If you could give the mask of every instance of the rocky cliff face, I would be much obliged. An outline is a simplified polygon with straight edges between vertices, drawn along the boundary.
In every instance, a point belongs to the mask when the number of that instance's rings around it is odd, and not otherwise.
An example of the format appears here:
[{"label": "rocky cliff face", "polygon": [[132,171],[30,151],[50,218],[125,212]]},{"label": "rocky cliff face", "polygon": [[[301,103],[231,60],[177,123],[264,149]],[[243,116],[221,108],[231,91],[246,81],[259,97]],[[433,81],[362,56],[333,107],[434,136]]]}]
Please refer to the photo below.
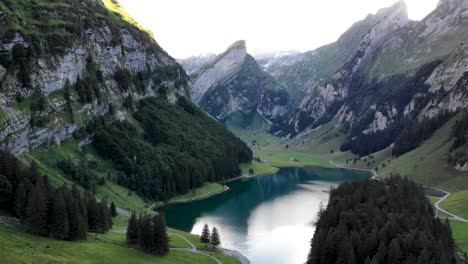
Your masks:
[{"label": "rocky cliff face", "polygon": [[[281,135],[291,137],[309,127],[314,127],[327,122],[336,116],[339,123],[348,123],[352,126],[361,127],[361,132],[366,133],[386,130],[397,121],[409,115],[420,118],[434,116],[443,109],[453,111],[467,106],[466,89],[460,80],[466,71],[466,48],[464,44],[468,39],[468,21],[466,17],[468,10],[466,1],[450,0],[440,2],[437,9],[420,22],[408,20],[405,3],[401,2],[380,11],[353,25],[337,42],[310,52],[288,58],[281,64],[266,68],[281,82],[302,92],[303,98],[292,116],[281,125]],[[403,88],[394,80],[404,76],[408,79],[415,75],[420,79],[412,81],[426,85],[417,85],[418,89]],[[324,59],[330,61],[328,69],[320,69],[318,65],[323,64]],[[403,100],[398,96],[407,96],[409,101]],[[346,49],[341,47],[355,47]],[[356,34],[365,31],[365,34]]]},{"label": "rocky cliff face", "polygon": [[[375,54],[379,49],[383,43],[405,28],[409,23],[405,2],[400,2],[391,7],[380,10],[376,15],[372,15],[357,24],[341,38],[337,44],[332,44],[332,46],[346,46],[345,43],[358,43],[343,64],[329,77],[318,80],[312,81],[312,88],[306,89],[310,92],[305,95],[296,112],[289,121],[290,130],[288,134],[292,135],[301,131],[311,125],[317,125],[321,123],[329,121],[349,96],[353,77],[367,59]],[[355,34],[365,28],[367,31],[358,42],[355,42]],[[324,77],[332,71],[329,70],[323,74],[314,76],[314,79],[318,77]],[[344,54],[349,53],[348,49]]]},{"label": "rocky cliff face", "polygon": [[238,126],[249,126],[256,115],[258,115],[268,124],[274,123],[278,119],[282,118],[289,113],[289,97],[286,91],[267,73],[262,70],[253,57],[247,53],[246,46],[244,41],[238,41],[232,45],[223,53],[217,56],[208,63],[204,65],[192,74],[192,98],[201,107],[221,122],[228,123]]},{"label": "rocky cliff face", "polygon": [[194,56],[184,59],[179,59],[178,61],[182,66],[186,72],[189,76],[192,75],[197,74],[202,67],[210,63],[216,58],[216,54],[209,53],[209,54],[200,55],[198,56]]},{"label": "rocky cliff face", "polygon": [[[37,146],[69,139],[75,131],[94,117],[108,113],[111,108],[121,118],[125,118],[127,112],[131,112],[135,102],[142,98],[161,94],[173,101],[180,96],[190,96],[190,91],[186,75],[176,61],[160,48],[150,35],[108,10],[100,0],[80,1],[64,1],[60,4],[44,6],[29,6],[24,10],[32,10],[31,16],[47,16],[57,21],[58,26],[29,23],[15,11],[22,3],[9,2],[1,8],[0,17],[13,29],[5,29],[0,37],[0,52],[1,56],[0,69],[0,105],[2,114],[0,121],[0,143],[2,148],[10,151],[16,155],[20,155]],[[32,30],[40,31],[41,38],[31,34]],[[106,0],[106,5],[113,2]],[[21,27],[13,27],[16,23]]]}]

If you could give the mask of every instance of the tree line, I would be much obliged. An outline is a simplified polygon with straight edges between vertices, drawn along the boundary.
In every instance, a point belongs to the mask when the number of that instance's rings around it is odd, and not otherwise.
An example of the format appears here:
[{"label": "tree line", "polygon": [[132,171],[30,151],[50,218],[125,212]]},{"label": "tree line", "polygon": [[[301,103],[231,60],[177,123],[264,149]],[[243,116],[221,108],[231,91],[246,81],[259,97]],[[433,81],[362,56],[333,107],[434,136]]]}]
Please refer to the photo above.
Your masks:
[{"label": "tree line", "polygon": [[134,212],[130,217],[128,222],[127,235],[127,243],[131,245],[136,245],[144,251],[148,253],[160,256],[163,256],[169,253],[169,240],[167,232],[167,228],[165,222],[164,217],[160,214],[152,216],[150,215],[141,215],[138,218]]},{"label": "tree line", "polygon": [[468,153],[467,149],[468,145],[467,146],[468,138],[468,112],[464,112],[460,118],[456,122],[452,128],[451,134],[453,139],[453,142],[450,150],[449,159],[449,163],[455,166],[458,165],[462,166],[468,162]]},{"label": "tree line", "polygon": [[206,245],[204,246],[210,245],[214,248],[218,247],[221,243],[220,239],[220,235],[216,227],[213,227],[211,234],[209,228],[209,227],[206,223],[203,228],[202,233],[200,237],[200,242],[204,244]]},{"label": "tree line", "polygon": [[[341,147],[341,151],[350,151],[361,156],[365,156],[386,148],[395,142],[395,147],[393,151],[393,156],[399,156],[420,146],[422,142],[430,137],[434,132],[445,124],[455,114],[444,111],[434,117],[420,120],[416,113],[420,113],[434,95],[429,90],[430,86],[425,81],[441,62],[440,59],[423,65],[412,77],[404,74],[397,74],[384,79],[368,81],[366,77],[359,74],[353,77],[351,93],[347,105],[351,112],[360,113],[349,129],[348,138]],[[374,120],[378,110],[390,119],[385,129],[378,131],[367,131]],[[411,102],[412,112],[405,114],[406,108]],[[378,109],[367,107],[370,105],[380,105]]]},{"label": "tree line", "polygon": [[422,187],[407,179],[395,175],[383,181],[367,180],[342,184],[330,192],[330,199],[326,209],[320,211],[316,229],[311,244],[311,249],[307,260],[307,264],[346,263],[354,264],[361,263],[370,264],[385,263],[392,264],[411,263],[418,264],[455,263],[454,252],[455,245],[452,236],[450,225],[448,221],[443,222],[436,217]]},{"label": "tree line", "polygon": [[33,161],[29,168],[24,169],[15,157],[5,152],[0,152],[0,208],[11,212],[20,219],[30,233],[42,236],[51,237],[57,239],[73,241],[86,239],[86,234],[88,231],[101,233],[108,231],[113,225],[112,216],[113,213],[108,206],[106,201],[97,201],[93,195],[82,195],[75,186],[70,190],[64,187],[58,188],[54,188],[50,183],[47,177],[40,174],[37,166]]},{"label": "tree line", "polygon": [[[431,118],[425,118],[415,125],[414,124],[410,124],[404,127],[398,136],[395,141],[395,145],[392,151],[393,156],[399,156],[419,147],[423,142],[431,137],[435,131],[439,129],[448,121],[454,116],[454,113],[447,111],[442,111],[435,116]],[[417,122],[416,120],[413,122]]]},{"label": "tree line", "polygon": [[239,164],[252,161],[252,153],[246,144],[194,105],[187,99],[181,97],[176,104],[171,104],[160,98],[149,98],[140,101],[134,114],[135,121],[131,123],[126,121],[114,121],[110,118],[99,118],[77,133],[78,138],[94,135],[93,145],[99,155],[113,162],[115,168],[124,173],[118,177],[118,183],[136,192],[143,197],[156,200],[165,200],[177,194],[183,194],[208,182],[216,182],[235,177],[240,174]]}]

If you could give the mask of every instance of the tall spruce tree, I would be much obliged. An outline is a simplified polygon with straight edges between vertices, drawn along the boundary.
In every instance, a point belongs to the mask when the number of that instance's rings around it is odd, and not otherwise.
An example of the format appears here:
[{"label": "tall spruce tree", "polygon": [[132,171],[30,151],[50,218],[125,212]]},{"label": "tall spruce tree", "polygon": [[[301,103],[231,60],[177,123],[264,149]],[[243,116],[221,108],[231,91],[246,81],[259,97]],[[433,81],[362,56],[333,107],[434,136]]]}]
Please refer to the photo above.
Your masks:
[{"label": "tall spruce tree", "polygon": [[210,242],[210,234],[209,227],[206,223],[203,228],[202,233],[200,237],[200,242],[206,245],[204,246],[207,246]]},{"label": "tall spruce tree", "polygon": [[155,253],[160,256],[163,256],[169,253],[169,241],[167,232],[167,228],[164,219],[164,217],[160,214],[153,218],[154,223],[153,224],[153,239],[154,241]]},{"label": "tall spruce tree", "polygon": [[140,219],[139,224],[140,222],[139,243],[140,247],[146,252],[150,253],[154,253],[155,251],[155,246],[153,236],[153,222],[150,216],[144,216]]},{"label": "tall spruce tree", "polygon": [[6,208],[6,209],[11,205],[9,204],[13,201],[14,193],[13,187],[11,183],[4,175],[0,175],[0,208]]},{"label": "tall spruce tree", "polygon": [[86,208],[88,219],[88,230],[92,232],[98,232],[99,222],[98,217],[98,208],[97,203],[94,197],[91,197],[86,199]]},{"label": "tall spruce tree", "polygon": [[111,216],[113,217],[117,217],[118,213],[117,212],[116,206],[115,206],[114,202],[111,202],[110,208]]},{"label": "tall spruce tree", "polygon": [[220,236],[217,229],[215,228],[217,227],[213,227],[213,229],[211,235],[210,242],[211,246],[215,248],[219,246],[221,244],[220,240]]},{"label": "tall spruce tree", "polygon": [[86,238],[86,234],[87,226],[86,221],[84,221],[84,217],[80,208],[80,204],[81,196],[79,195],[75,197],[71,191],[65,190],[64,195],[65,200],[67,205],[68,213],[70,228],[69,238],[68,239],[73,241],[76,240],[82,240]]},{"label": "tall spruce tree", "polygon": [[28,229],[31,233],[43,236],[48,236],[48,227],[47,216],[48,218],[47,209],[47,203],[45,195],[41,185],[37,183],[32,190],[28,200],[26,214],[26,222]]},{"label": "tall spruce tree", "polygon": [[127,236],[127,242],[130,244],[137,244],[139,235],[138,234],[138,220],[135,213],[133,212],[129,219],[128,224],[126,238]]},{"label": "tall spruce tree", "polygon": [[24,220],[26,216],[26,211],[28,200],[28,196],[30,192],[33,187],[31,183],[28,178],[24,178],[23,180],[18,187],[16,191],[15,200],[15,213],[17,217],[21,220]]},{"label": "tall spruce tree", "polygon": [[70,228],[69,217],[66,203],[63,194],[63,190],[57,190],[55,197],[53,200],[51,214],[51,218],[50,233],[54,238],[64,240],[70,238]]}]

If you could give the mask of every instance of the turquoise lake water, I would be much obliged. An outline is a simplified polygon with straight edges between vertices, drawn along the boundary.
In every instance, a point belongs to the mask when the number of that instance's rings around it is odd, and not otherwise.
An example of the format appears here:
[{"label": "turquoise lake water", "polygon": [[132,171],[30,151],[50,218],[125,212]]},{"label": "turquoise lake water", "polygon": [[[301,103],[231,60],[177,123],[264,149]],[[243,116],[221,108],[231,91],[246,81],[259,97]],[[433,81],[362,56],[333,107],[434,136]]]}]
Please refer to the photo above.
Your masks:
[{"label": "turquoise lake water", "polygon": [[171,205],[164,210],[168,226],[196,234],[201,234],[202,227],[205,223],[209,225],[210,229],[214,226],[220,231],[222,246],[226,248],[237,250],[248,257],[253,264],[297,264],[305,262],[310,246],[310,241],[314,233],[317,214],[321,206],[326,206],[328,199],[330,187],[345,181],[352,181],[369,177],[368,173],[364,172],[338,169],[331,169],[312,167],[305,168],[293,168],[281,169],[277,174],[238,180],[228,183],[230,190],[224,193],[204,200],[188,203]]}]

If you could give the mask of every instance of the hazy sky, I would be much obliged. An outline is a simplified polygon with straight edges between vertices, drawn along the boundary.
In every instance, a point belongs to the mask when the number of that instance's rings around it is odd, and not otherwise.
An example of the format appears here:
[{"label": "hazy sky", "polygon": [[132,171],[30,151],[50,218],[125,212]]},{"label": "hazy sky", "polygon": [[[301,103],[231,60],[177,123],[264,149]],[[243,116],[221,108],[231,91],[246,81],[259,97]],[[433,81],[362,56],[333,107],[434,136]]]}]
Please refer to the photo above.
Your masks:
[{"label": "hazy sky", "polygon": [[[246,40],[249,52],[255,54],[266,52],[294,50],[303,51],[311,50],[328,43],[333,42],[356,21],[364,19],[367,14],[374,13],[380,8],[392,5],[397,0],[119,0],[133,17],[146,27],[153,31],[157,42],[174,57],[181,58],[212,52],[219,53],[223,51],[232,43],[241,39]],[[436,7],[438,0],[406,0],[410,18],[414,20],[420,20]]]}]

